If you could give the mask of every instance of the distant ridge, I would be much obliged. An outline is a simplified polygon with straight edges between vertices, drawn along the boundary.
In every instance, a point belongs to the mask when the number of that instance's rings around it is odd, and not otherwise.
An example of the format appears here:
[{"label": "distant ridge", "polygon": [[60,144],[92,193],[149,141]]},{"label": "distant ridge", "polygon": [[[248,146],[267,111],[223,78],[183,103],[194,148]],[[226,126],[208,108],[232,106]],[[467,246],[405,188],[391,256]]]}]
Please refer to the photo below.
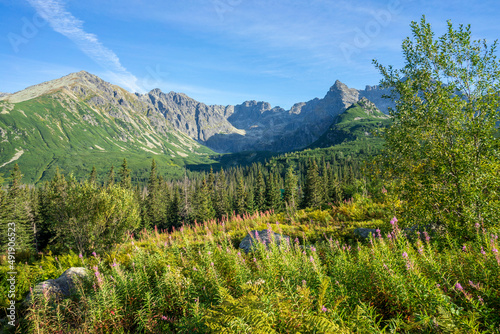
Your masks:
[{"label": "distant ridge", "polygon": [[[102,97],[92,102],[107,103],[121,106],[120,101],[130,101],[132,106],[140,111],[155,113],[163,116],[167,124],[202,144],[218,152],[265,151],[283,152],[300,149],[308,146],[320,137],[327,129],[337,115],[362,98],[370,99],[383,113],[394,104],[381,96],[390,92],[377,86],[368,86],[363,90],[352,89],[337,79],[323,98],[316,98],[309,101],[296,103],[288,110],[278,107],[272,107],[269,103],[260,101],[246,101],[238,105],[208,105],[197,101],[182,93],[170,92],[165,94],[159,89],[154,89],[145,94],[133,94],[118,86],[106,82],[96,76],[85,71],[80,71],[57,79],[29,87],[24,90],[0,98],[11,103],[23,102],[63,89],[68,92],[78,93],[74,87],[84,85],[86,91]],[[110,95],[111,91],[120,92],[119,96],[128,96],[117,100],[115,96]]]}]

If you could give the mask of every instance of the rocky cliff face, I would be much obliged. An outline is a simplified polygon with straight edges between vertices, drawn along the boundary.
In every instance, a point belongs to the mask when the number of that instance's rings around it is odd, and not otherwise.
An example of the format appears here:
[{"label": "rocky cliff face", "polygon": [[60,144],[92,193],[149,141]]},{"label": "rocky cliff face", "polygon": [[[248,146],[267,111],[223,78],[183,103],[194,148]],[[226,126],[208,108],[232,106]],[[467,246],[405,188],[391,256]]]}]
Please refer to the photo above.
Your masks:
[{"label": "rocky cliff face", "polygon": [[[133,94],[119,87],[105,82],[96,76],[83,71],[58,79],[33,86],[15,94],[0,96],[0,100],[8,100],[13,103],[29,100],[63,87],[65,92],[85,102],[94,109],[130,123],[130,113],[135,112],[146,115],[156,132],[164,134],[175,129],[184,134],[218,152],[235,152],[256,150],[285,151],[300,149],[314,142],[326,131],[337,115],[362,98],[366,98],[374,103],[382,112],[387,112],[387,108],[393,106],[391,101],[381,97],[390,92],[375,86],[368,86],[363,90],[352,89],[337,80],[322,99],[316,98],[309,101],[296,103],[288,110],[271,106],[268,102],[247,101],[236,106],[209,105],[199,102],[181,93],[170,92],[165,94],[160,89],[155,89],[146,94]],[[90,123],[93,117],[90,112],[87,118]],[[137,132],[137,127],[131,126],[129,130]],[[131,136],[125,130],[121,137]]]}]

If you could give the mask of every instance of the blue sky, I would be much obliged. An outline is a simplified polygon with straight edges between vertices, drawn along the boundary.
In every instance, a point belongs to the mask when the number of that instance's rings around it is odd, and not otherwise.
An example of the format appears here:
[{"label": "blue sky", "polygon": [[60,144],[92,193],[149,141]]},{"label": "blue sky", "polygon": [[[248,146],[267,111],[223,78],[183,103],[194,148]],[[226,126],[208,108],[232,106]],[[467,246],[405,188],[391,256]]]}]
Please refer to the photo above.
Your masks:
[{"label": "blue sky", "polygon": [[15,92],[31,85],[61,77],[72,72],[85,70],[131,91],[146,92],[154,88],[185,93],[202,102],[210,104],[237,104],[247,100],[269,101],[272,105],[288,108],[294,103],[322,97],[337,78],[351,87],[360,89],[379,82],[380,76],[371,63],[373,57],[387,65],[402,66],[400,46],[403,39],[410,35],[409,23],[425,14],[437,34],[443,33],[448,19],[455,24],[470,24],[475,38],[485,38],[490,42],[500,37],[500,3],[496,1],[471,1],[367,0],[355,1],[333,0],[286,1],[278,0],[85,0],[0,0],[0,92]]}]

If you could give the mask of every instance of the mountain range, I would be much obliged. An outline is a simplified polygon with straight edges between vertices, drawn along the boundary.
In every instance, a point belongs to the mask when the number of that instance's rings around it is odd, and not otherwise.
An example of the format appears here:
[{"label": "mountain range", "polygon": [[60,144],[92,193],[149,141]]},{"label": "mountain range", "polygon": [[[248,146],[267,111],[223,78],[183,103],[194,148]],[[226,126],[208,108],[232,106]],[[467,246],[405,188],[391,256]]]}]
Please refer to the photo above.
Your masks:
[{"label": "mountain range", "polygon": [[115,162],[127,157],[132,167],[140,173],[147,173],[147,165],[153,157],[163,164],[166,174],[179,174],[181,165],[190,164],[210,163],[216,153],[230,153],[246,151],[264,151],[283,152],[296,150],[312,145],[323,137],[321,145],[328,145],[328,137],[324,136],[338,115],[361,100],[363,106],[369,105],[384,111],[393,106],[391,101],[382,97],[389,92],[376,86],[368,86],[363,90],[352,89],[337,80],[322,99],[318,98],[295,104],[288,110],[278,107],[273,107],[267,102],[247,101],[237,105],[207,105],[193,99],[182,93],[165,93],[156,88],[145,94],[133,93],[104,81],[95,75],[82,71],[57,79],[32,86],[12,94],[0,93],[0,173],[7,173],[14,161],[19,162],[27,178],[34,182],[50,178],[58,167],[79,175],[94,166],[102,170],[109,169],[111,160]]}]

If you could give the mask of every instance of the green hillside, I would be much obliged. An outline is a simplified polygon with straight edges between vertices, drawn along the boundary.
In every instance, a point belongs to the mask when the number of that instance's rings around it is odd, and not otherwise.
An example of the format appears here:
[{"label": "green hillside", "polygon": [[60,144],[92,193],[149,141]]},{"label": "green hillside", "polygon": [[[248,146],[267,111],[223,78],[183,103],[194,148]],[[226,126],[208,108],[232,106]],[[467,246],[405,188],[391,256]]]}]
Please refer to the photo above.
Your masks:
[{"label": "green hillside", "polygon": [[[169,126],[160,113],[156,115],[141,109],[142,105],[134,105],[133,95],[114,86],[122,96],[123,105],[116,105],[106,101],[99,105],[93,104],[89,101],[97,96],[103,100],[107,97],[99,95],[86,86],[83,93],[77,95],[65,88],[24,101],[0,100],[0,172],[7,176],[15,163],[19,164],[24,175],[24,182],[36,183],[52,178],[57,167],[68,173],[72,173],[78,179],[88,176],[94,165],[97,169],[99,179],[103,179],[111,166],[119,167],[125,157],[128,161],[129,166],[134,172],[133,179],[146,179],[153,158],[158,161],[161,174],[173,176],[180,175],[183,170],[179,167],[189,164],[209,163],[214,152]],[[78,86],[75,90],[80,92],[82,87]],[[132,95],[130,101],[125,100]]]},{"label": "green hillside", "polygon": [[382,139],[373,135],[379,128],[388,126],[390,123],[390,117],[384,114],[371,102],[363,97],[361,100],[354,104],[338,116],[328,130],[317,140],[307,147],[311,149],[320,148],[325,148],[336,145],[342,144],[354,147],[360,146],[370,146],[373,148],[381,147],[382,143]]}]

